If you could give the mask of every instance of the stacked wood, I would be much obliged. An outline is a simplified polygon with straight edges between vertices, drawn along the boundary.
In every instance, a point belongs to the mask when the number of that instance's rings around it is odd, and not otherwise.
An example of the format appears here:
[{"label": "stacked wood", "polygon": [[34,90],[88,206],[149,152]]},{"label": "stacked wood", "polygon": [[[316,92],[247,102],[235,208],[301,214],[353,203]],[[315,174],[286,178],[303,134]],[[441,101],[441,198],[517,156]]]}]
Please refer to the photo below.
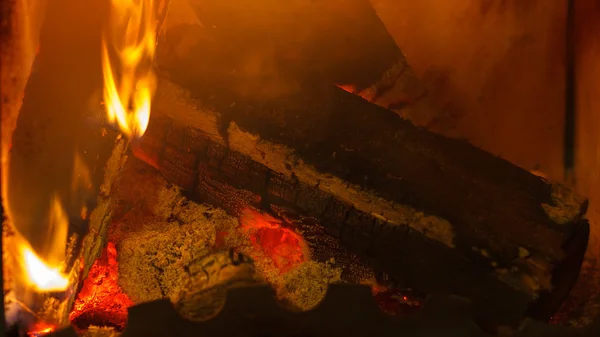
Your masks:
[{"label": "stacked wood", "polygon": [[[434,135],[398,117],[398,112],[420,126],[441,115],[430,104],[426,93],[367,1],[265,3],[257,7],[243,0],[224,3],[211,0],[192,0],[191,4],[202,24],[172,26],[167,33],[171,41],[160,48],[159,66],[173,83],[162,82],[151,130],[137,152],[174,182],[203,197],[222,205],[245,189],[260,195],[264,206],[274,203],[294,208],[326,225],[330,233],[397,280],[428,292],[452,292],[474,299],[486,320],[512,324],[529,309],[539,317],[549,317],[568,292],[575,279],[587,243],[588,227],[583,217],[587,203],[560,186],[544,180],[463,142]],[[381,105],[395,109],[397,114],[338,89],[335,84]],[[388,92],[393,97],[406,97],[402,104],[381,103]]]},{"label": "stacked wood", "polygon": [[[445,138],[416,127],[392,113],[333,86],[309,87],[284,100],[265,100],[240,97],[225,88],[197,83],[184,89],[163,78],[160,83],[148,132],[136,146],[136,155],[159,169],[166,178],[194,195],[225,201],[236,196],[223,187],[227,185],[259,195],[263,203],[284,205],[318,221],[345,246],[402,284],[430,293],[454,293],[473,300],[481,319],[494,324],[516,324],[535,304],[540,306],[532,314],[548,317],[564,298],[575,280],[587,242],[588,226],[584,216],[586,203],[565,188],[547,181],[462,141]],[[206,184],[207,178],[221,182],[221,186]]]}]

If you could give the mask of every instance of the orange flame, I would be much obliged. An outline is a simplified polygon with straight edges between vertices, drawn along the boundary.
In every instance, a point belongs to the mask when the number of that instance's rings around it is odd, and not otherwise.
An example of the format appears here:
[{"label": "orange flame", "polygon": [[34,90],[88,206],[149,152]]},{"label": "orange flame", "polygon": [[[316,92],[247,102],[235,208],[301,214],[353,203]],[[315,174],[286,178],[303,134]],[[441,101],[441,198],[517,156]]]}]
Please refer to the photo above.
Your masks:
[{"label": "orange flame", "polygon": [[38,322],[33,326],[32,330],[27,333],[27,336],[32,337],[38,337],[46,335],[54,331],[55,331],[56,327],[55,325],[42,322]]},{"label": "orange flame", "polygon": [[18,240],[18,250],[21,257],[19,260],[23,264],[22,268],[24,274],[23,280],[32,288],[39,292],[58,291],[64,291],[69,285],[68,275],[61,273],[65,256],[66,244],[68,233],[68,218],[60,200],[58,196],[55,196],[52,201],[51,217],[49,226],[55,229],[56,236],[52,238],[52,240],[48,247],[48,252],[43,260],[36,254],[27,241],[22,238]]},{"label": "orange flame", "polygon": [[[72,271],[66,270],[65,265],[67,254],[67,244],[69,233],[69,216],[65,202],[58,193],[51,194],[47,220],[38,224],[38,235],[44,236],[46,240],[42,246],[34,248],[23,233],[25,229],[23,223],[13,222],[12,227],[16,235],[9,241],[7,247],[14,265],[14,271],[10,286],[13,291],[10,296],[14,298],[19,307],[29,310],[37,304],[36,293],[59,292],[69,289],[73,284]],[[85,208],[85,200],[81,197],[84,189],[90,189],[92,184],[90,172],[81,155],[76,151],[73,164],[73,174],[71,184],[71,188],[75,196],[72,200],[67,200],[69,209],[73,207],[80,207]],[[40,330],[36,328],[34,335],[41,336],[48,327]],[[10,307],[12,318],[19,308]],[[7,207],[8,219],[14,219],[9,214],[10,207]],[[5,200],[11,202],[10,198]],[[31,232],[30,228],[27,232]]]},{"label": "orange flame", "polygon": [[[102,40],[102,64],[104,80],[104,99],[109,121],[116,122],[123,133],[131,137],[141,137],[148,126],[151,107],[151,101],[156,88],[156,78],[151,66],[156,46],[156,20],[154,0],[112,0],[112,10],[108,29]],[[112,62],[109,52],[109,47],[115,50],[117,62]],[[118,68],[121,76],[116,76]]]}]

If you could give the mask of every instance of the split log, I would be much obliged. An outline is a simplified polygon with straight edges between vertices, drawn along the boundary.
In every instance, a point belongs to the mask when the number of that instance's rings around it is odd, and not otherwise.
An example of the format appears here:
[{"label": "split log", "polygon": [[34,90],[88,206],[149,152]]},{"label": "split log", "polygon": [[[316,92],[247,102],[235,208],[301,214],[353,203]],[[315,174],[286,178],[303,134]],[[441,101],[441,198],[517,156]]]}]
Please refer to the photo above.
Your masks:
[{"label": "split log", "polygon": [[[403,56],[368,0],[320,0],[308,2],[299,0],[286,1],[266,0],[258,4],[250,0],[231,0],[226,2],[215,0],[187,0],[199,20],[199,25],[176,27],[177,15],[168,18],[165,40],[161,42],[162,56],[175,61],[178,57],[201,56],[208,58],[210,54],[218,57],[205,65],[214,69],[217,64],[224,65],[221,69],[235,70],[240,74],[267,75],[268,71],[276,67],[279,72],[305,76],[317,81],[325,79],[337,84],[350,84],[361,90],[366,89],[374,83]],[[186,40],[190,44],[190,40],[198,39],[190,51],[181,55],[181,49],[176,47]],[[188,31],[182,34],[182,28]]]},{"label": "split log", "polygon": [[[462,141],[445,138],[414,126],[393,113],[333,86],[305,88],[285,100],[254,100],[233,94],[225,88],[199,83],[203,78],[185,90],[164,78],[160,82],[148,131],[136,147],[136,155],[159,169],[166,178],[192,194],[202,194],[203,178],[212,171],[228,178],[225,183],[260,195],[264,202],[288,206],[316,219],[348,248],[402,284],[429,293],[454,293],[474,300],[480,319],[491,324],[516,324],[536,304],[538,311],[529,314],[547,317],[555,310],[575,281],[587,243],[588,225],[584,217],[586,203],[565,188],[549,182]],[[221,193],[228,194],[224,189],[212,189],[216,193]]]},{"label": "split log", "polygon": [[160,68],[172,74],[182,72],[187,75],[202,78],[208,75],[243,95],[272,97],[283,96],[296,89],[300,82],[332,83],[379,105],[390,109],[420,125],[427,125],[440,118],[439,112],[434,108],[426,88],[415,75],[403,54],[368,0],[350,0],[282,1],[272,0],[262,1],[259,5],[249,0],[187,0],[197,19],[196,25],[192,20],[183,21],[183,10],[189,17],[190,8],[183,8],[183,1],[173,3],[171,10],[175,13],[168,18],[164,39],[157,50]]}]

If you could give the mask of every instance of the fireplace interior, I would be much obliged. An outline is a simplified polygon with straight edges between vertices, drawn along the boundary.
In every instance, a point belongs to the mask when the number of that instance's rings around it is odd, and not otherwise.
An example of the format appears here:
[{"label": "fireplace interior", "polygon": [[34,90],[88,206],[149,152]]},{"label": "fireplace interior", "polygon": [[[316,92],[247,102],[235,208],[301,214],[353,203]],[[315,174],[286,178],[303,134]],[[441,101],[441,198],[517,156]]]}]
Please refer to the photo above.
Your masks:
[{"label": "fireplace interior", "polygon": [[8,0],[3,8],[2,65],[2,101],[3,336],[389,336],[593,336],[600,333],[600,284],[598,230],[600,150],[597,79],[598,49],[593,49],[594,17],[600,11],[593,1],[557,1],[553,4],[461,0],[451,6],[432,1],[344,0],[312,1],[244,0],[57,0],[34,3]]}]

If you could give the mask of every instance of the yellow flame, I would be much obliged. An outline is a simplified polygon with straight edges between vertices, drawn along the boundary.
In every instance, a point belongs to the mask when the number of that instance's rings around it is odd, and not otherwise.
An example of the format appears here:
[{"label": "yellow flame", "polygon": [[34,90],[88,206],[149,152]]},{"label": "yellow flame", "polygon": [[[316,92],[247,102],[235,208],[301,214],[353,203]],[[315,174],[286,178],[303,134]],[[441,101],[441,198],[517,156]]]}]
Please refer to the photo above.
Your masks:
[{"label": "yellow flame", "polygon": [[[102,40],[102,64],[104,80],[104,100],[109,121],[116,122],[123,133],[131,137],[138,137],[142,136],[148,125],[151,107],[151,101],[156,88],[156,78],[151,66],[156,46],[156,20],[154,0],[112,0],[111,15],[108,29]],[[116,54],[117,62],[112,62],[109,51],[110,46]],[[118,68],[120,77],[116,75]]]},{"label": "yellow flame", "polygon": [[43,262],[27,245],[23,245],[22,250],[23,260],[25,264],[25,270],[27,274],[26,279],[32,287],[38,291],[61,291],[66,289],[69,284],[68,277],[61,272],[61,266],[50,266]]},{"label": "yellow flame", "polygon": [[64,291],[69,285],[68,276],[62,272],[65,255],[67,237],[68,235],[68,217],[58,196],[54,196],[52,200],[49,228],[53,234],[52,240],[49,244],[45,259],[42,259],[36,254],[27,241],[21,238],[18,240],[19,250],[25,274],[23,278],[29,286],[40,292],[57,291]]}]

